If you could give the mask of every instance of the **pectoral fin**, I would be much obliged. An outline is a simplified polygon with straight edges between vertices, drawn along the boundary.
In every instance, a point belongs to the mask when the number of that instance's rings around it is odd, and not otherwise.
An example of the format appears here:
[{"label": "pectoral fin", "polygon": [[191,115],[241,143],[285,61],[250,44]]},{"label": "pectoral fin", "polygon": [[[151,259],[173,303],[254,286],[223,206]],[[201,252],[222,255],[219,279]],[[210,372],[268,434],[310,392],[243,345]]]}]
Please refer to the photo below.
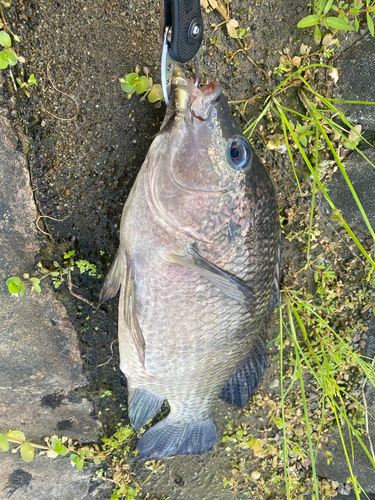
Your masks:
[{"label": "pectoral fin", "polygon": [[126,262],[125,258],[121,256],[120,250],[118,250],[109,272],[106,278],[100,294],[98,305],[98,309],[102,303],[107,300],[114,297],[118,292],[122,280],[126,271]]},{"label": "pectoral fin", "polygon": [[185,255],[167,253],[163,255],[166,261],[182,265],[193,270],[209,281],[226,295],[234,299],[246,308],[251,313],[254,301],[254,294],[250,287],[240,279],[234,275],[216,266],[200,255],[193,245],[185,248]]},{"label": "pectoral fin", "polygon": [[138,320],[136,313],[135,295],[134,286],[133,273],[132,275],[131,263],[129,263],[127,269],[127,273],[125,287],[125,294],[124,298],[125,302],[125,308],[124,312],[125,318],[125,322],[130,331],[135,345],[137,350],[138,356],[143,366],[145,362],[145,342]]}]

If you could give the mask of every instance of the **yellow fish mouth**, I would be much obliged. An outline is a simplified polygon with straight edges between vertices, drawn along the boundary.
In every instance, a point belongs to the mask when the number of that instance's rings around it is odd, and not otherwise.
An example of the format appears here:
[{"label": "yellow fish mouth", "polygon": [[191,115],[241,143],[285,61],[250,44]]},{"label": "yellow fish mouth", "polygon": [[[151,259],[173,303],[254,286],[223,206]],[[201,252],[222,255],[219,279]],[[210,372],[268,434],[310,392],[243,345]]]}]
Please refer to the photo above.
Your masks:
[{"label": "yellow fish mouth", "polygon": [[178,121],[183,117],[188,109],[193,113],[195,117],[202,120],[206,120],[209,116],[213,106],[220,97],[223,91],[222,87],[216,80],[200,88],[196,87],[193,81],[185,77],[181,69],[175,66],[172,78],[172,85],[173,105],[175,112],[175,120]]}]

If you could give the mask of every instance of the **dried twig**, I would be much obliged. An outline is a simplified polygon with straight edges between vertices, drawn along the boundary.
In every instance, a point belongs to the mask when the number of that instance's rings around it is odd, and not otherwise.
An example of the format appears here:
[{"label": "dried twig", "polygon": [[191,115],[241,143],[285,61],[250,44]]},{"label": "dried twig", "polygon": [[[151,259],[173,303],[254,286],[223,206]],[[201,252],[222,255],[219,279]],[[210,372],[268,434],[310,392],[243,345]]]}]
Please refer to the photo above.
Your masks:
[{"label": "dried twig", "polygon": [[71,277],[71,272],[69,268],[68,269],[68,289],[71,295],[72,295],[77,299],[84,302],[89,305],[93,308],[96,309],[96,308],[95,304],[94,304],[85,298],[77,294],[73,291],[73,285]]},{"label": "dried twig", "polygon": [[[236,38],[237,42],[242,50],[245,57],[257,68],[261,70],[265,77],[267,81],[269,81],[269,77],[266,71],[257,64],[245,51],[253,47],[253,41],[247,48],[242,39]],[[225,24],[230,21],[229,10],[229,6],[227,10],[224,5],[220,0],[216,0],[212,6],[215,5],[215,8],[222,18]]]},{"label": "dried twig", "polygon": [[0,17],[4,26],[3,28],[6,33],[8,27],[7,22],[5,18],[4,12],[1,3],[0,4]]},{"label": "dried twig", "polygon": [[46,113],[59,120],[64,121],[71,121],[77,118],[79,111],[79,106],[78,102],[73,96],[66,93],[58,89],[55,85],[50,74],[50,65],[51,61],[49,61],[47,65],[47,75],[49,79],[54,90],[70,98],[75,102],[76,108],[76,113],[73,117],[69,118],[65,118],[59,117],[56,115],[45,109],[42,110],[46,112]]},{"label": "dried twig", "polygon": [[111,356],[107,361],[96,366],[97,367],[103,366],[110,362],[113,358],[114,354],[113,349],[113,344],[119,340],[117,339],[113,340],[110,346],[111,352]]},{"label": "dried twig", "polygon": [[18,89],[16,83],[14,79],[13,73],[10,67],[8,69],[13,85],[13,86],[16,93]]},{"label": "dried twig", "polygon": [[62,222],[68,218],[70,216],[67,216],[63,219],[58,219],[48,216],[42,215],[38,217],[35,223],[38,230],[39,230],[44,234],[51,237],[51,234],[42,230],[39,226],[38,223],[41,218],[47,218],[58,222]]}]

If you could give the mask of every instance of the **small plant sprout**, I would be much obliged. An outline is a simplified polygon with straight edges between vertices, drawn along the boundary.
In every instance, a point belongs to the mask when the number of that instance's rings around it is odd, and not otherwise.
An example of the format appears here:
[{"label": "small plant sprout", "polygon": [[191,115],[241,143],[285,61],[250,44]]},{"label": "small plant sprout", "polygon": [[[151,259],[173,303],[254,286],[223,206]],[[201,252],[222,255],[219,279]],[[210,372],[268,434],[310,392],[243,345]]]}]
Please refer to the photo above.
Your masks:
[{"label": "small plant sprout", "polygon": [[23,90],[27,97],[30,97],[30,93],[28,89],[32,86],[37,84],[34,74],[31,74],[27,81],[28,82],[21,82],[23,81],[19,78],[16,78],[16,81],[19,87]]},{"label": "small plant sprout", "polygon": [[149,69],[146,67],[143,68],[144,75],[140,76],[139,74],[140,70],[137,66],[134,73],[130,73],[119,79],[121,86],[122,90],[129,96],[126,96],[130,99],[134,93],[139,94],[144,94],[141,98],[142,102],[147,98],[150,103],[155,103],[163,100],[163,94],[162,90],[161,85],[157,84],[153,84],[153,79],[149,75]]}]

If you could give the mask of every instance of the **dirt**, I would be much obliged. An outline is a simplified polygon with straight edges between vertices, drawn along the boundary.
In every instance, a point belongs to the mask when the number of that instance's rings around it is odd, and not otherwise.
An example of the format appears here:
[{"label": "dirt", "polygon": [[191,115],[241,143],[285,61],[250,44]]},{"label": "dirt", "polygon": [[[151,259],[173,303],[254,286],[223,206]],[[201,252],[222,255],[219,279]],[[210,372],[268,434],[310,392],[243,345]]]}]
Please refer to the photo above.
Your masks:
[{"label": "dirt", "polygon": [[[119,78],[139,67],[148,66],[156,83],[160,82],[159,11],[157,0],[112,1],[86,0],[45,2],[41,0],[15,1],[7,12],[13,30],[22,38],[18,49],[28,64],[13,67],[14,76],[25,80],[34,73],[39,85],[32,88],[30,99],[19,89],[13,99],[15,124],[23,134],[23,146],[27,154],[36,204],[41,215],[46,216],[43,227],[50,235],[41,259],[46,263],[61,259],[63,250],[75,249],[78,257],[97,264],[100,274],[106,275],[118,244],[119,225],[122,208],[153,138],[164,116],[164,104],[159,108],[134,96],[129,100],[120,87]],[[254,47],[248,52],[256,66],[240,54],[227,62],[225,52],[238,50],[236,41],[227,37],[224,27],[214,29],[222,20],[216,12],[204,13],[206,54],[204,80],[219,79],[230,101],[265,94],[281,80],[271,72],[279,64],[280,50],[289,47],[291,54],[297,53],[301,40],[315,46],[310,33],[296,29],[297,22],[308,13],[306,2],[298,0],[284,1],[234,0],[229,4],[231,13],[249,33],[248,41],[254,40]],[[82,356],[86,361],[86,370],[91,382],[88,392],[95,403],[106,434],[111,434],[119,423],[128,423],[126,407],[126,382],[118,367],[117,332],[117,298],[96,311],[73,298],[64,286],[57,290],[58,298],[64,301],[80,335]],[[218,500],[245,498],[245,491],[252,488],[251,484],[236,494],[229,488],[223,488],[223,477],[231,477],[234,464],[245,460],[249,474],[252,469],[253,450],[229,447],[219,439],[213,451],[202,457],[180,457],[164,461],[165,471],[151,477],[142,488],[142,497],[157,500],[197,499]],[[215,416],[220,437],[231,420],[234,427],[244,423],[255,437],[265,430],[272,439],[278,431],[268,423],[270,406],[258,402],[255,412],[239,411],[219,401]],[[279,172],[289,162],[281,157],[278,164],[272,156],[265,156],[266,163],[275,180],[281,207],[296,187],[291,175]],[[97,301],[103,279],[75,276],[76,291],[91,301]],[[278,375],[274,347],[259,395],[265,396],[267,387]],[[264,99],[260,99],[258,104],[248,107],[248,114],[242,115],[231,105],[241,128],[257,113]],[[283,262],[298,262],[301,258],[292,243],[284,244]],[[150,472],[142,463],[135,462],[130,465],[138,481],[144,481]],[[277,318],[273,318],[269,340],[278,334]],[[214,48],[209,40],[217,36],[220,44]],[[14,94],[11,80],[7,77],[9,93]],[[276,401],[279,388],[270,390]],[[267,498],[277,498],[275,489]],[[272,476],[276,471],[268,470],[265,475]],[[105,391],[113,393],[101,398]]]}]

